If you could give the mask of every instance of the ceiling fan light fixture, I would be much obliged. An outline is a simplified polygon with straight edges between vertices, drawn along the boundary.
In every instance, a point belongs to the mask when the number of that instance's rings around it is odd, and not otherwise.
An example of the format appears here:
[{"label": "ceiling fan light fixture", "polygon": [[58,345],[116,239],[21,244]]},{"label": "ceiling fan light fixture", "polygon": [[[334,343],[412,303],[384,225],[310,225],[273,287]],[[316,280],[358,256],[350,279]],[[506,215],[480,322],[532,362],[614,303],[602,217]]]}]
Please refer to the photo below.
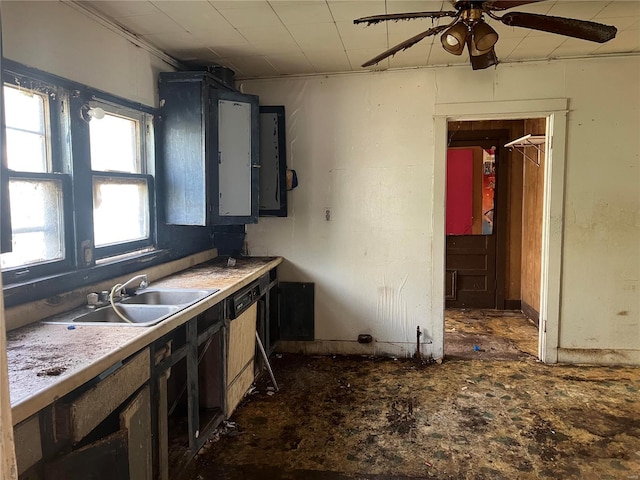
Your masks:
[{"label": "ceiling fan light fixture", "polygon": [[482,21],[475,24],[472,29],[472,38],[474,45],[479,52],[489,52],[498,40],[499,36],[497,32],[489,25],[483,21]]},{"label": "ceiling fan light fixture", "polygon": [[476,49],[473,41],[469,38],[467,42],[469,52],[470,56],[470,62],[473,70],[484,69],[494,65],[498,65],[498,60],[494,49],[492,46],[487,52],[483,52]]},{"label": "ceiling fan light fixture", "polygon": [[468,28],[464,23],[458,22],[446,30],[441,37],[441,41],[444,49],[448,52],[455,55],[461,55],[464,50],[464,47],[466,43],[468,34]]}]

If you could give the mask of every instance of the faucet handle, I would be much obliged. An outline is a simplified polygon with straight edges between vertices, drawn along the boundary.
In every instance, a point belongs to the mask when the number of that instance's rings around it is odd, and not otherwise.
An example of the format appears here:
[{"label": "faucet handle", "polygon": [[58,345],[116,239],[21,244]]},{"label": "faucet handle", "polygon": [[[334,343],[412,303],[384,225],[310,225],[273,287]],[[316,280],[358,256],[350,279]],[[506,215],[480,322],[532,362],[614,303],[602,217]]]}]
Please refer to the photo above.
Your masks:
[{"label": "faucet handle", "polygon": [[99,297],[97,293],[93,292],[88,294],[87,295],[87,305],[90,307],[95,307],[99,302]]}]

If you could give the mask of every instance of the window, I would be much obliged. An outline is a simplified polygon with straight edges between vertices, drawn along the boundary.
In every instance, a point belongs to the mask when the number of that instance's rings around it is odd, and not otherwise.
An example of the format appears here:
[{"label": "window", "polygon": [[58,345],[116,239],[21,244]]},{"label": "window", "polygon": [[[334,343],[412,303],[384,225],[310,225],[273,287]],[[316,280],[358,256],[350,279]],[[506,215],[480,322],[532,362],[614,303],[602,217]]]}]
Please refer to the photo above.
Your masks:
[{"label": "window", "polygon": [[66,80],[14,64],[2,75],[5,110],[5,136],[11,221],[11,252],[0,254],[0,263],[5,286],[16,289],[60,275],[70,274],[69,278],[75,278],[74,272],[95,266],[98,259],[103,265],[122,260],[125,253],[134,262],[139,252],[155,248],[154,148],[151,109]]},{"label": "window", "polygon": [[51,123],[51,103],[56,103],[55,89],[40,85],[35,89],[5,84],[3,91],[5,107],[7,163],[9,171],[9,186],[12,232],[12,252],[0,255],[2,269],[10,269],[56,263],[65,260],[64,193],[68,179],[56,172],[54,165],[59,164],[52,158]]},{"label": "window", "polygon": [[93,211],[94,241],[98,258],[136,249],[151,243],[151,193],[153,176],[147,174],[146,154],[150,147],[150,118],[142,113],[101,103],[92,103],[90,107],[92,112],[90,124],[90,143],[93,195]]}]

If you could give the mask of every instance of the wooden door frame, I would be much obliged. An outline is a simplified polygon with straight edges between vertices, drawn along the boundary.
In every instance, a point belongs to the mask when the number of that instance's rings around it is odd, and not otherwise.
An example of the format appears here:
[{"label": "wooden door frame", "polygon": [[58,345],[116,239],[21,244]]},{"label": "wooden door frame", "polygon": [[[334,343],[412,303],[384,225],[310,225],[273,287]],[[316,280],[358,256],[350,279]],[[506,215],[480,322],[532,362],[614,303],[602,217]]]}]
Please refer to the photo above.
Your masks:
[{"label": "wooden door frame", "polygon": [[507,162],[508,154],[504,144],[510,141],[508,129],[491,129],[487,130],[459,130],[449,137],[448,147],[467,147],[478,146],[485,148],[497,147],[496,180],[495,190],[497,194],[494,200],[494,226],[496,234],[495,267],[495,309],[504,310],[506,295],[505,289],[506,281],[507,229],[507,196],[508,166]]},{"label": "wooden door frame", "polygon": [[[6,344],[6,328],[4,304],[4,294],[0,298],[0,479],[12,480],[18,477],[15,453],[11,404],[10,399],[10,393]],[[2,92],[0,92],[0,114],[2,118],[0,122],[0,162],[3,166],[3,175],[6,158],[4,142],[4,129],[3,104]],[[0,200],[0,206],[2,210],[3,220],[7,219],[8,204],[3,194]],[[6,237],[4,229],[11,227],[4,222],[2,226],[2,250],[4,250]],[[2,70],[2,30],[0,21],[0,73]],[[2,291],[2,279],[0,275],[0,291]],[[11,240],[9,235],[7,241]]]},{"label": "wooden door frame", "polygon": [[561,295],[564,219],[565,165],[568,98],[536,100],[516,100],[487,102],[436,104],[434,114],[434,135],[432,200],[431,297],[431,317],[434,321],[433,340],[433,356],[441,359],[444,355],[444,299],[446,239],[445,234],[445,219],[446,161],[448,122],[468,120],[514,120],[545,117],[547,121],[545,155],[542,245],[540,319],[538,356],[544,363],[557,363],[561,310]]}]

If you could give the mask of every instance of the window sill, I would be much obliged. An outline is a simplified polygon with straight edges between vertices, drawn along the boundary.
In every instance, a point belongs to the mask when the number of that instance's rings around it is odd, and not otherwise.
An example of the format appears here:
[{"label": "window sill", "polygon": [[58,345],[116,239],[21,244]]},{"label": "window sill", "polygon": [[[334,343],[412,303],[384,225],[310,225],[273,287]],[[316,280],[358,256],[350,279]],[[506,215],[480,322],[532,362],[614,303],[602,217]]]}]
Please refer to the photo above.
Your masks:
[{"label": "window sill", "polygon": [[5,308],[47,298],[85,286],[139,270],[144,267],[157,265],[171,260],[170,250],[159,249],[142,253],[136,252],[106,259],[99,264],[89,268],[43,277],[26,282],[9,284],[5,285],[3,289],[5,304]]}]

